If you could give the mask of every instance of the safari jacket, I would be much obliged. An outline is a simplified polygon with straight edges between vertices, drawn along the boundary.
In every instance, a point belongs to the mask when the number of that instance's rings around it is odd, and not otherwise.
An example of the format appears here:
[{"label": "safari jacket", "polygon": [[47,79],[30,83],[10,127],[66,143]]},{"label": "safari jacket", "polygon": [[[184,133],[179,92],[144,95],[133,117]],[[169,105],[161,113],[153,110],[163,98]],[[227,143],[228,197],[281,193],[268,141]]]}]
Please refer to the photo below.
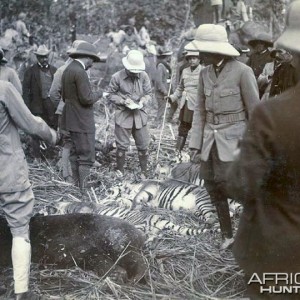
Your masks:
[{"label": "safari jacket", "polygon": [[0,193],[8,193],[22,191],[28,188],[30,184],[28,177],[28,169],[27,164],[20,140],[18,130],[19,128],[30,134],[37,136],[42,139],[51,144],[55,144],[56,140],[56,134],[54,130],[48,127],[46,123],[41,118],[33,116],[25,104],[20,94],[12,84],[8,82],[0,80],[0,164],[1,168],[0,175]]},{"label": "safari jacket", "polygon": [[141,128],[147,124],[148,115],[144,108],[132,110],[128,108],[124,105],[124,100],[128,97],[137,103],[144,97],[148,103],[152,98],[152,90],[150,81],[149,77],[146,72],[139,73],[137,78],[133,80],[129,77],[124,69],[119,71],[113,75],[108,88],[107,91],[110,95],[108,97],[110,101],[116,105],[115,116],[115,120],[116,124],[123,128],[132,128],[134,123],[137,129]]},{"label": "safari jacket", "polygon": [[194,110],[197,100],[197,94],[199,78],[199,74],[201,70],[203,67],[199,64],[192,72],[191,67],[188,67],[183,70],[180,82],[173,95],[170,96],[171,100],[179,102],[179,109],[182,109],[185,103],[186,102],[187,102],[187,106],[189,110]]},{"label": "safari jacket", "polygon": [[247,121],[253,109],[259,101],[258,89],[255,77],[251,68],[242,63],[231,58],[225,65],[217,78],[213,65],[209,65],[200,72],[197,103],[194,109],[194,113],[191,136],[189,147],[193,149],[197,149],[201,151],[201,158],[204,162],[208,160],[212,145],[216,143],[219,157],[221,161],[229,162],[234,160],[234,153],[245,130]]}]

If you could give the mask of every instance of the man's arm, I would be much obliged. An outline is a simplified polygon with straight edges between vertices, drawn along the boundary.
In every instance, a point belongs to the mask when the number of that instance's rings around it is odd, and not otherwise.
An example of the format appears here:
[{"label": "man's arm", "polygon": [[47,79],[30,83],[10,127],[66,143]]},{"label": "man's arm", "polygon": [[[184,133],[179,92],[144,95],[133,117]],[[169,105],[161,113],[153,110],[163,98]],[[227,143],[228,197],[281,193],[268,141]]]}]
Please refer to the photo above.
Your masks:
[{"label": "man's arm", "polygon": [[203,76],[204,70],[200,71],[199,81],[197,98],[197,102],[194,108],[194,110],[193,121],[191,131],[191,136],[189,146],[190,149],[196,149],[201,150],[202,146],[203,134],[206,116],[205,107],[205,98],[204,87]]},{"label": "man's arm", "polygon": [[248,68],[247,69],[243,71],[241,78],[240,85],[242,98],[249,118],[254,108],[260,101],[259,97],[259,93],[256,79],[252,70],[252,69]]},{"label": "man's arm", "polygon": [[62,82],[62,78],[63,70],[60,69],[55,72],[50,90],[49,92],[51,101],[53,102],[56,108],[57,108],[58,105],[61,99]]},{"label": "man's arm", "polygon": [[77,85],[78,98],[80,102],[83,106],[88,106],[93,104],[99,100],[102,95],[100,91],[95,93],[92,91],[88,76],[84,70],[81,71],[83,72],[79,72],[75,75],[76,77],[76,87]]},{"label": "man's arm", "polygon": [[269,113],[267,107],[258,105],[253,112],[244,136],[240,144],[240,152],[237,158],[233,163],[227,175],[227,189],[231,198],[238,199],[244,203],[253,199],[260,194],[260,190],[262,186],[267,180],[272,169],[273,164],[272,151],[274,143],[273,139],[274,125]]},{"label": "man's arm", "polygon": [[22,96],[22,85],[17,73],[16,72],[14,69],[10,69],[10,81],[18,91]]},{"label": "man's arm", "polygon": [[113,75],[110,81],[109,85],[107,89],[107,93],[109,93],[108,99],[113,103],[117,105],[124,105],[125,103],[126,98],[124,94],[123,96],[120,91],[120,86],[119,82],[120,80],[118,76],[117,75]]},{"label": "man's arm", "polygon": [[146,104],[150,101],[151,101],[153,94],[152,95],[152,90],[151,81],[147,73],[143,73],[143,86],[144,96],[141,97],[140,102],[141,105],[145,105]]},{"label": "man's arm", "polygon": [[161,93],[166,96],[168,93],[167,89],[165,85],[165,82],[163,82],[163,75],[165,71],[165,66],[161,64],[158,64],[157,68],[156,77],[156,89]]}]

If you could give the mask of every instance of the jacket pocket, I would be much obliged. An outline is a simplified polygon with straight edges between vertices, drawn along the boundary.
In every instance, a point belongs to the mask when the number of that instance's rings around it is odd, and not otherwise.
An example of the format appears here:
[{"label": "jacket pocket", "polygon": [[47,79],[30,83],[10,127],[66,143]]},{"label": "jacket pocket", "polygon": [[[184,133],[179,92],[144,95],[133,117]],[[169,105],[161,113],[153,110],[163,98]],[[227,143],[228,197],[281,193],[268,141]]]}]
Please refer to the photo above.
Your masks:
[{"label": "jacket pocket", "polygon": [[226,89],[223,89],[220,93],[220,100],[221,108],[223,112],[233,112],[243,110],[244,105],[241,99],[240,89],[238,88],[230,88]]},{"label": "jacket pocket", "polygon": [[246,123],[243,121],[242,121],[228,127],[225,132],[225,136],[227,140],[240,139],[243,137],[246,127]]}]

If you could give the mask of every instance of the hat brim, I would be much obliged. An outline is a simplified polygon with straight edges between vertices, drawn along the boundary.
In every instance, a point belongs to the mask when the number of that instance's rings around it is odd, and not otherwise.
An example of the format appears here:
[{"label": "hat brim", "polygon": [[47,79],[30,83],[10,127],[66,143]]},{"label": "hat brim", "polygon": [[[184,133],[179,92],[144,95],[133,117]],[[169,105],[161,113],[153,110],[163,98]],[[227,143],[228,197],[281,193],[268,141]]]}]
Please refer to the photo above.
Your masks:
[{"label": "hat brim", "polygon": [[48,56],[49,55],[51,51],[49,50],[50,51],[40,52],[35,51],[34,54],[40,56]]},{"label": "hat brim", "polygon": [[140,73],[144,71],[145,71],[145,65],[144,61],[140,66],[137,67],[136,65],[132,65],[128,62],[127,57],[123,57],[122,60],[122,62],[125,68],[129,71],[133,73]]},{"label": "hat brim", "polygon": [[240,54],[232,45],[227,42],[221,42],[205,41],[193,40],[193,41],[187,44],[185,48],[187,49],[191,48],[195,48],[199,51],[205,53],[221,54],[222,55],[235,57],[240,56]]},{"label": "hat brim", "polygon": [[91,53],[84,51],[86,52],[81,51],[83,52],[76,50],[72,51],[74,52],[68,53],[69,57],[74,58],[81,57],[79,56],[84,57],[88,57],[92,58],[94,62],[102,62],[102,60],[99,56],[94,54],[95,53]]},{"label": "hat brim", "polygon": [[162,54],[157,54],[157,57],[169,56],[173,55],[173,52],[171,51],[167,51],[169,52],[160,53]]},{"label": "hat brim", "polygon": [[296,52],[300,52],[300,44],[296,42],[299,38],[299,30],[297,29],[286,29],[279,38],[275,41],[274,46],[277,48],[283,48],[292,51]]},{"label": "hat brim", "polygon": [[257,42],[258,44],[258,42],[266,44],[268,47],[272,47],[273,46],[273,42],[261,39],[252,39],[254,40],[249,40],[248,42],[248,46],[249,44],[252,48]]}]

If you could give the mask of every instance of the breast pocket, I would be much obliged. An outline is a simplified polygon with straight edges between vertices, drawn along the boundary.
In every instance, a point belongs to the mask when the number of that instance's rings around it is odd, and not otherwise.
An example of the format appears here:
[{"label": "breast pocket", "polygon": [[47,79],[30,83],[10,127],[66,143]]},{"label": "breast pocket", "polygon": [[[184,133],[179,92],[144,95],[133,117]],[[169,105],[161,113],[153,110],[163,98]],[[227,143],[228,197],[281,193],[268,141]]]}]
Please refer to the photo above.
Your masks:
[{"label": "breast pocket", "polygon": [[223,112],[233,112],[239,110],[241,110],[243,107],[243,103],[241,100],[240,88],[231,88],[229,89],[223,89],[220,94],[220,100],[222,111]]},{"label": "breast pocket", "polygon": [[206,110],[211,111],[213,110],[213,103],[212,96],[213,92],[212,94],[212,89],[206,88],[204,90],[205,98],[205,102]]}]

